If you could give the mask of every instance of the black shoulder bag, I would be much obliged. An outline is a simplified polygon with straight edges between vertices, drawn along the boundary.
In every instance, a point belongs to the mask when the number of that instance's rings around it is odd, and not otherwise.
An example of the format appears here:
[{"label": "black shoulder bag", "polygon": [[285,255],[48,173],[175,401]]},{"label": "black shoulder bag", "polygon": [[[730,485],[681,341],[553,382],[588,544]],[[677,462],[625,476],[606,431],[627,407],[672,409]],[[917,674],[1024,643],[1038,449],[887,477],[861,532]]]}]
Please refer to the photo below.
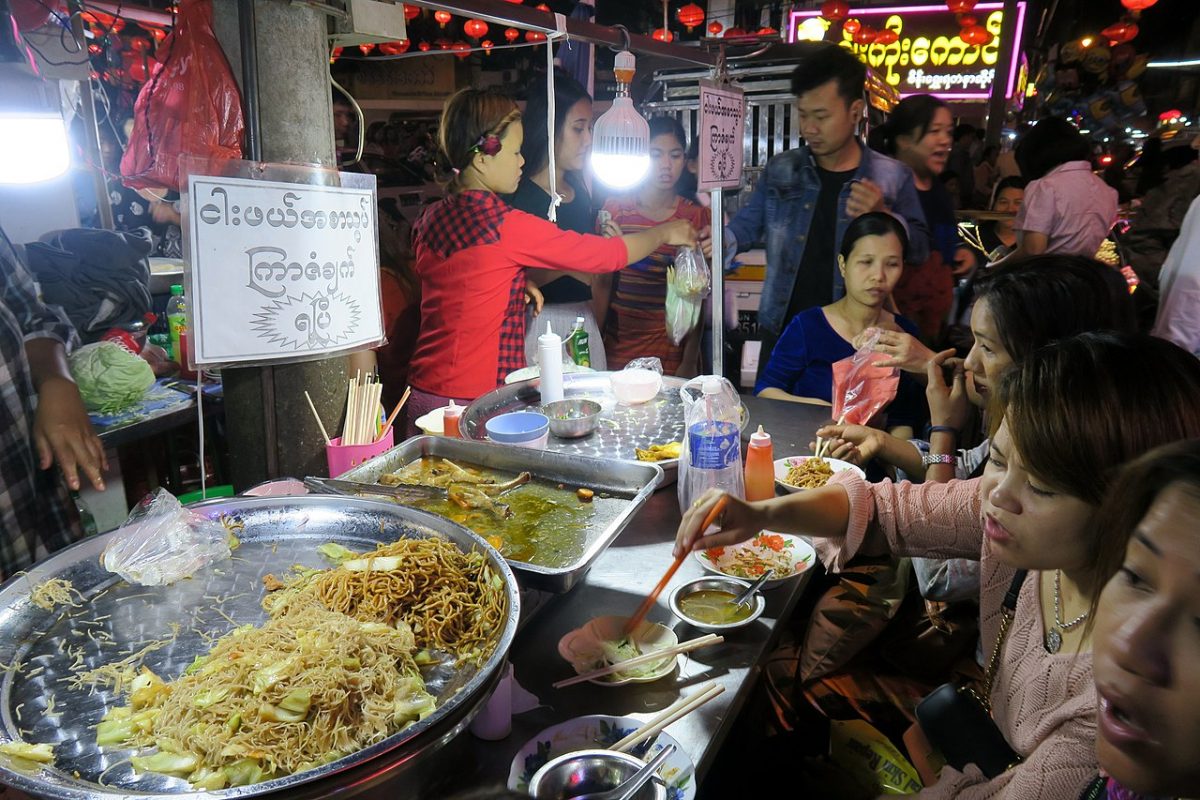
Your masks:
[{"label": "black shoulder bag", "polygon": [[1000,627],[980,693],[970,686],[945,683],[922,700],[915,709],[917,720],[927,740],[940,751],[949,765],[961,771],[969,764],[974,763],[988,779],[997,777],[1022,759],[1008,744],[991,715],[990,694],[999,664],[1002,645],[1015,614],[1017,601],[1027,570],[1018,570],[1003,601]]}]

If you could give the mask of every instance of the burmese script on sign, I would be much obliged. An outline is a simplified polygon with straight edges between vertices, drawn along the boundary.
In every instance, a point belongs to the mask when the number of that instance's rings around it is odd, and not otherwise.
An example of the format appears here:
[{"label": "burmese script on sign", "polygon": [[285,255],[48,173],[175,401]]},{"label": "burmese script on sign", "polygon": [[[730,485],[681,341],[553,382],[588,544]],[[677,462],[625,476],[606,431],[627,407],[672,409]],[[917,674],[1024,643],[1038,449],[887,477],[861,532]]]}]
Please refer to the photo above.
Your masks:
[{"label": "burmese script on sign", "polygon": [[189,233],[191,249],[191,314],[196,365],[267,363],[311,358],[378,344],[382,338],[379,293],[377,239],[374,190],[192,175],[189,179]]},{"label": "burmese script on sign", "polygon": [[699,109],[700,157],[698,187],[702,192],[718,188],[737,188],[741,184],[744,149],[745,103],[743,91],[732,86],[718,86],[702,81],[700,87]]}]

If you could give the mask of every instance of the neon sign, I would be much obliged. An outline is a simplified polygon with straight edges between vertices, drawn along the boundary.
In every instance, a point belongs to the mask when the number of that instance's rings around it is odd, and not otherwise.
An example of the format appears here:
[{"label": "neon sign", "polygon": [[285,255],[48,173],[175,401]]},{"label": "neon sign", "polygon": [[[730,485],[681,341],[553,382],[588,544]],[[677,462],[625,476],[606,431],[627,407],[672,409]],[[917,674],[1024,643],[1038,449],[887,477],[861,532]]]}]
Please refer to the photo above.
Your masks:
[{"label": "neon sign", "polygon": [[[973,13],[994,37],[989,44],[980,46],[964,42],[959,35],[959,27],[955,17],[944,5],[867,8],[851,10],[850,16],[879,30],[892,29],[899,37],[894,43],[862,45],[854,43],[851,35],[842,29],[840,45],[850,50],[883,75],[886,82],[903,96],[926,93],[950,100],[987,100],[990,96],[990,88],[996,79],[996,66],[999,60],[999,38],[1003,12],[1003,2],[989,2],[976,5]],[[821,18],[819,9],[791,11],[788,27],[788,42],[823,38],[831,24]],[[1018,5],[1012,64],[1006,90],[1006,98],[1013,95],[1027,3],[1021,0]]]}]

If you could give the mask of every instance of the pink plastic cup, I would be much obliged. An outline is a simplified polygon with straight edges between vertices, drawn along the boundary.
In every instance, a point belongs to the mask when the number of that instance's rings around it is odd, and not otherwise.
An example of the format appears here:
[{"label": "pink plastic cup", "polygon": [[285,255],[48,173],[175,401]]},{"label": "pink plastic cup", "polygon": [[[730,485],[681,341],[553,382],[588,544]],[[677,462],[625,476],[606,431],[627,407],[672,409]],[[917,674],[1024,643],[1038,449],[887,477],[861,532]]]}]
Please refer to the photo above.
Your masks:
[{"label": "pink plastic cup", "polygon": [[340,445],[341,437],[333,438],[326,448],[329,477],[338,477],[351,469],[388,450],[393,446],[394,434],[394,428],[389,428],[383,437],[378,441],[363,445]]}]

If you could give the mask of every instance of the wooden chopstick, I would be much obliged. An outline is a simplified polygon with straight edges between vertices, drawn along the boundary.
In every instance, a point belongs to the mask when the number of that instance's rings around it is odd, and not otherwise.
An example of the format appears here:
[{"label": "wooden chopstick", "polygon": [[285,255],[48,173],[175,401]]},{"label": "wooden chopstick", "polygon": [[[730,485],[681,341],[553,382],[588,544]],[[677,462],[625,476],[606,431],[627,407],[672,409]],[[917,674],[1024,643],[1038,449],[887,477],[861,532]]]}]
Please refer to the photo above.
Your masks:
[{"label": "wooden chopstick", "polygon": [[310,396],[308,391],[305,391],[305,396],[308,403],[326,444],[331,446],[331,440]]},{"label": "wooden chopstick", "polygon": [[[823,440],[818,435],[817,440],[817,446],[815,452],[815,456],[818,460],[823,458],[822,453],[823,448],[827,450],[830,440]],[[835,424],[840,425],[844,424],[845,418],[845,413],[837,421]]]},{"label": "wooden chopstick", "polygon": [[385,436],[387,432],[392,426],[395,420],[411,395],[411,386],[408,386],[404,393],[391,413],[387,418],[380,433],[378,438],[381,439]]},{"label": "wooden chopstick", "polygon": [[648,663],[652,663],[668,656],[674,656],[704,647],[724,642],[723,636],[708,634],[671,647],[633,657],[629,659],[558,681],[552,684],[553,688],[562,688],[591,680]]},{"label": "wooden chopstick", "polygon": [[620,752],[626,752],[642,741],[661,732],[662,730],[716,697],[725,691],[724,687],[710,681],[702,687],[700,691],[678,701],[624,738],[613,745],[609,749]]},{"label": "wooden chopstick", "polygon": [[[627,622],[623,631],[625,637],[629,636],[643,620],[675,573],[679,569],[687,555],[686,551],[675,559],[662,578],[635,613]],[[705,518],[700,528],[701,535],[710,527],[726,506],[728,496],[723,496],[714,506]]]}]

